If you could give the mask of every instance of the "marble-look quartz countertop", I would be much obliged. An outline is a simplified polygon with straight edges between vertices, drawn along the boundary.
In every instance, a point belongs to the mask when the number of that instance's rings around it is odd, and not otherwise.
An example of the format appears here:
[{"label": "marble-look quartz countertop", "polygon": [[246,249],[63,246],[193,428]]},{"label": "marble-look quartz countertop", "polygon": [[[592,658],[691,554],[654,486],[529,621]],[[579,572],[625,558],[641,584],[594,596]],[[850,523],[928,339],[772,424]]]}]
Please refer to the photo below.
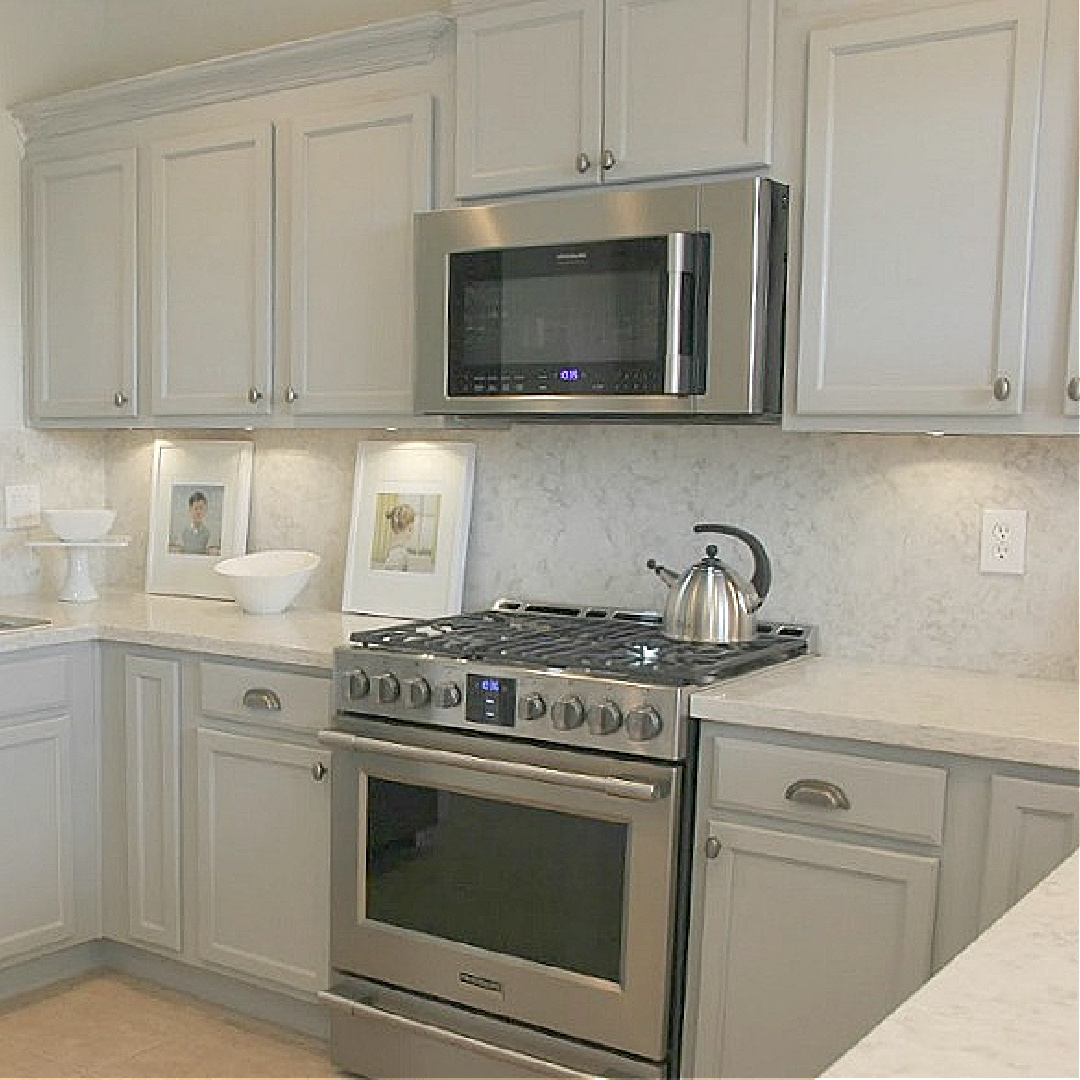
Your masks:
[{"label": "marble-look quartz countertop", "polygon": [[814,655],[725,681],[690,698],[693,716],[727,723],[1039,765],[1075,769],[1078,765],[1080,687],[1076,682],[992,675],[951,669],[851,662]]},{"label": "marble-look quartz countertop", "polygon": [[105,594],[98,601],[77,604],[20,597],[0,598],[0,615],[50,619],[49,626],[0,633],[0,653],[36,646],[90,640],[99,640],[213,653],[266,662],[293,664],[330,669],[333,649],[346,642],[351,631],[376,629],[402,620],[392,618],[297,608],[275,615],[247,615],[235,602],[136,593]]},{"label": "marble-look quartz countertop", "polygon": [[1073,855],[827,1070],[825,1077],[934,1077],[983,1076],[1076,1077],[1080,1066],[1080,1014],[1078,1010],[1078,855]]}]

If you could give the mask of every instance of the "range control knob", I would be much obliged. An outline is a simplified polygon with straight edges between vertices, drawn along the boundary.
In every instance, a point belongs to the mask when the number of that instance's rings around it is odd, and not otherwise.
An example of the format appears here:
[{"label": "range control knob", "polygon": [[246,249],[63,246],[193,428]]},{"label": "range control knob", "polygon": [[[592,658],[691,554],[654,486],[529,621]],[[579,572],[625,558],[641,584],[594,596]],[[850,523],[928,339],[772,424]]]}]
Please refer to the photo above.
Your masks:
[{"label": "range control knob", "polygon": [[367,673],[360,669],[345,673],[342,683],[345,698],[351,701],[357,701],[367,696],[370,690],[370,682]]},{"label": "range control knob", "polygon": [[517,717],[524,721],[534,721],[544,716],[547,711],[546,700],[539,693],[529,693],[519,698],[517,705]]},{"label": "range control knob", "polygon": [[622,723],[622,714],[618,705],[610,700],[604,700],[597,706],[589,709],[586,716],[586,721],[589,731],[596,736],[605,736],[613,733],[618,730]]},{"label": "range control knob", "polygon": [[436,685],[434,692],[434,701],[436,706],[440,708],[453,708],[461,704],[462,696],[460,686],[453,682],[443,682]]},{"label": "range control knob", "polygon": [[394,703],[400,696],[400,683],[396,676],[391,673],[386,673],[376,677],[374,681],[377,689],[378,701],[383,704]]},{"label": "range control knob", "polygon": [[580,699],[575,696],[571,696],[557,700],[552,707],[552,728],[563,731],[575,729],[581,726],[584,720],[584,707]]},{"label": "range control knob", "polygon": [[625,719],[625,723],[628,740],[635,742],[643,742],[656,738],[660,733],[663,727],[662,719],[657,711],[651,706],[643,706],[627,712]]},{"label": "range control knob", "polygon": [[421,708],[427,705],[431,699],[431,686],[424,677],[414,677],[406,681],[407,698],[408,704],[411,708]]}]

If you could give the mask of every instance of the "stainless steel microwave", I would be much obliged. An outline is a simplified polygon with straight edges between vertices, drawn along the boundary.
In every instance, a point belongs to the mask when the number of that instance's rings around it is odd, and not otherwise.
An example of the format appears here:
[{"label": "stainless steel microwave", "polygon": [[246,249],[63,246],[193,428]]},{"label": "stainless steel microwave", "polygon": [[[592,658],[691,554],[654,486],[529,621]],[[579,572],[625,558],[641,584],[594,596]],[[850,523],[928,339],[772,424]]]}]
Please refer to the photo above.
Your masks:
[{"label": "stainless steel microwave", "polygon": [[788,188],[783,184],[757,177],[711,183],[551,197],[420,213],[415,218],[416,330],[416,405],[418,413],[548,418],[594,416],[707,416],[740,420],[776,418],[780,413],[786,282]]}]

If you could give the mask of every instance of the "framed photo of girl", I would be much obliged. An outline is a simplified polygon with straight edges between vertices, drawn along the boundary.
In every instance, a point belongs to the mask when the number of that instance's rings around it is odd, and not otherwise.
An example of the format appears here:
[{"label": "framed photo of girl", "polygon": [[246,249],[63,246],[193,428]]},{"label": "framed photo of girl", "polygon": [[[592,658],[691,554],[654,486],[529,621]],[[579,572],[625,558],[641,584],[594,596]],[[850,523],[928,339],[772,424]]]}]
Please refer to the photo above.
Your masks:
[{"label": "framed photo of girl", "polygon": [[461,609],[467,541],[470,523],[476,446],[471,442],[361,442],[358,447],[343,596],[342,611],[410,618],[430,618],[458,613]]},{"label": "framed photo of girl", "polygon": [[154,446],[150,517],[147,550],[146,592],[229,599],[233,596],[221,577],[213,573],[213,566],[222,559],[243,554],[246,550],[252,475],[253,447],[249,441],[179,441],[157,440]]}]

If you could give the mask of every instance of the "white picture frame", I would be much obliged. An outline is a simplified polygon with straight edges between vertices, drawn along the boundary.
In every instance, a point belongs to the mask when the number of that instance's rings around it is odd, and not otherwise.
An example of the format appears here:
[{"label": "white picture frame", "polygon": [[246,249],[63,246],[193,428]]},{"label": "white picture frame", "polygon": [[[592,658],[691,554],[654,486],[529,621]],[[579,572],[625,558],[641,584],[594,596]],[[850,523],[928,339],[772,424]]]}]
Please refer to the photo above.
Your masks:
[{"label": "white picture frame", "polygon": [[232,600],[227,583],[212,570],[220,560],[246,553],[250,505],[254,445],[249,441],[183,440],[174,441],[159,439],[154,444],[149,528],[147,542],[146,592]]},{"label": "white picture frame", "polygon": [[345,569],[342,611],[420,619],[460,613],[461,609],[467,543],[470,524],[476,449],[475,443],[402,441],[398,442],[360,442],[357,451],[352,512]]}]

